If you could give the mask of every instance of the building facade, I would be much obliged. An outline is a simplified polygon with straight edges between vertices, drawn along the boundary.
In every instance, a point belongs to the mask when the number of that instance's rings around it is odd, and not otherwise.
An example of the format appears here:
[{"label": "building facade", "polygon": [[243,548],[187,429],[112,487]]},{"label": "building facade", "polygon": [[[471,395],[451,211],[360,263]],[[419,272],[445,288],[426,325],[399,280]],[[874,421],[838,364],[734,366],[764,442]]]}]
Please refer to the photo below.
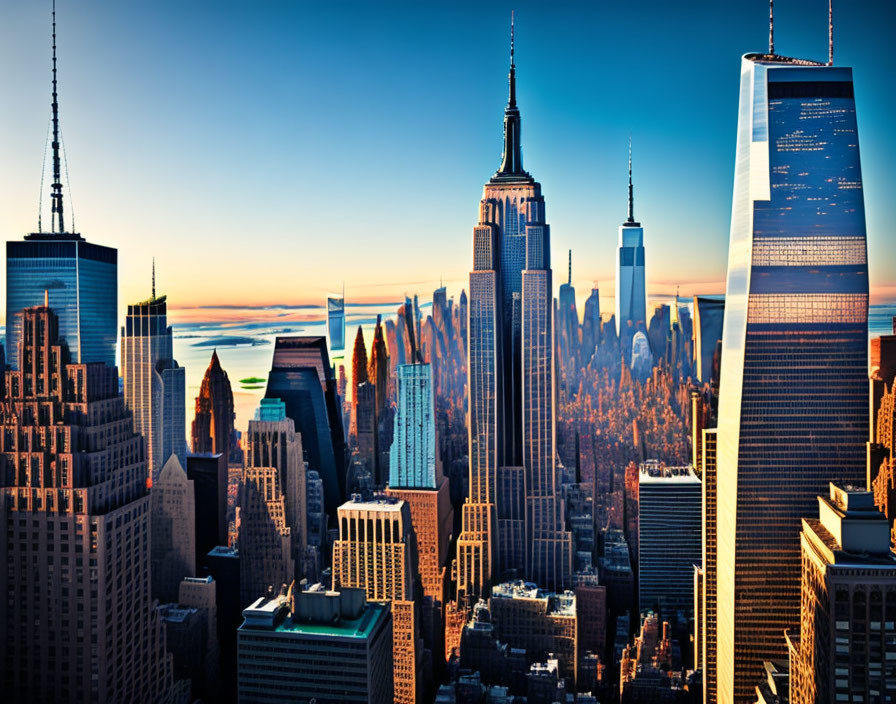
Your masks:
[{"label": "building facade", "polygon": [[65,364],[69,355],[60,340],[57,316],[48,306],[23,311],[17,370],[5,372],[5,394],[0,410],[0,520],[6,536],[0,543],[7,597],[0,602],[0,662],[5,696],[14,701],[99,702],[149,702],[169,691],[172,661],[165,651],[165,638],[151,595],[150,500],[146,485],[146,462],[142,439],[134,432],[132,418],[119,394],[116,369],[103,364]]},{"label": "building facade", "polygon": [[151,490],[152,594],[163,603],[176,602],[182,579],[196,575],[196,538],[194,481],[189,480],[175,454],[166,463]]},{"label": "building facade", "polygon": [[834,704],[838,702],[883,702],[896,698],[896,560],[891,549],[890,532],[886,517],[875,508],[872,493],[844,488],[831,483],[828,497],[818,497],[819,519],[802,519],[801,546],[802,564],[800,626],[799,635],[791,637],[790,704]]},{"label": "building facade", "polygon": [[145,439],[151,480],[156,480],[161,469],[173,453],[183,467],[186,462],[185,413],[185,371],[173,358],[171,327],[167,323],[167,305],[165,296],[157,298],[154,293],[148,301],[129,305],[124,325],[121,329],[121,352],[124,395],[125,401],[134,416],[135,428]]},{"label": "building facade", "polygon": [[295,593],[293,609],[286,597],[260,598],[243,612],[243,622],[238,631],[238,694],[240,704],[265,704],[315,701],[321,704],[387,704],[392,701],[392,617],[389,604],[367,602],[363,589],[343,589],[338,592],[325,592],[317,585],[311,590]]},{"label": "building facade", "polygon": [[431,364],[404,364],[398,367],[398,400],[394,423],[393,441],[390,457],[389,486],[407,488],[437,489],[441,479],[441,469],[438,464]]},{"label": "building facade", "polygon": [[796,526],[814,508],[815,498],[832,479],[857,485],[865,480],[865,443],[868,437],[868,285],[863,194],[851,69],[771,55],[747,54],[742,61],[739,121],[723,339],[718,431],[718,646],[718,702],[743,704],[752,698],[761,662],[787,656],[781,632],[799,625],[800,548]]},{"label": "building facade", "polygon": [[638,527],[639,532],[638,561],[639,611],[655,610],[672,623],[679,612],[687,618],[693,617],[693,604],[694,566],[701,564],[701,482],[690,467],[667,467],[657,462],[649,462],[640,464],[639,473]]}]

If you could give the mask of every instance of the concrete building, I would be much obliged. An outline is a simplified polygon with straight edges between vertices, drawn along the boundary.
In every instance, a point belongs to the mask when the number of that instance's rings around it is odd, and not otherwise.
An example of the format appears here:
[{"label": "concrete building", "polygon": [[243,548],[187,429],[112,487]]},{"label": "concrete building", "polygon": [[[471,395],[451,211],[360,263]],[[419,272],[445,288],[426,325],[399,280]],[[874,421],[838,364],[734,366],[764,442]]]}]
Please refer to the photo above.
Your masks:
[{"label": "concrete building", "polygon": [[419,610],[414,601],[417,576],[417,548],[412,526],[409,506],[403,501],[387,497],[366,502],[357,497],[340,507],[337,514],[339,537],[334,543],[332,564],[334,585],[340,588],[363,588],[369,600],[392,602],[393,617],[394,701],[408,703],[420,701],[422,682],[422,646],[419,635]]},{"label": "concrete building", "polygon": [[0,523],[5,535],[0,547],[7,598],[0,601],[0,674],[4,695],[9,701],[98,702],[149,702],[168,692],[172,682],[172,662],[165,649],[165,636],[151,598],[150,503],[144,445],[118,392],[116,368],[101,364],[65,364],[70,354],[60,339],[57,316],[48,306],[23,310],[17,370],[5,372],[5,395],[0,408]]},{"label": "concrete building", "polygon": [[142,302],[128,305],[125,324],[121,329],[121,354],[123,385],[125,402],[134,416],[135,430],[145,438],[150,473],[149,478],[155,481],[164,465],[172,454],[177,456],[182,468],[186,461],[185,412],[185,370],[173,359],[172,332],[167,322],[167,304],[165,296],[155,297],[154,272],[152,297]]},{"label": "concrete building", "polygon": [[244,620],[238,631],[238,684],[239,704],[265,704],[315,701],[319,704],[341,704],[345,703],[386,704],[392,701],[392,618],[389,604],[366,601],[363,589],[344,588],[340,591],[324,591],[318,584],[310,589],[293,593],[293,608],[286,597],[260,598],[242,613]]},{"label": "concrete building", "polygon": [[831,484],[828,497],[818,497],[819,517],[802,519],[801,545],[802,561],[800,632],[790,636],[790,704],[833,704],[837,702],[865,702],[894,700],[896,695],[896,558],[891,550],[890,532],[886,518],[874,505],[872,493]]},{"label": "concrete building", "polygon": [[516,648],[524,648],[529,662],[544,661],[549,654],[553,654],[558,661],[561,675],[568,683],[570,690],[575,688],[578,663],[577,650],[576,595],[570,591],[557,594],[540,590],[534,584],[516,581],[493,586],[488,603],[495,638]]},{"label": "concrete building", "polygon": [[693,567],[701,562],[701,484],[691,467],[668,467],[655,461],[648,461],[639,466],[639,507],[638,588],[640,611],[657,610],[672,623],[677,612],[688,618],[693,617]]},{"label": "concrete building", "polygon": [[152,595],[163,603],[176,602],[182,579],[196,575],[196,547],[194,483],[189,480],[176,455],[170,455],[150,492],[151,504],[151,527]]}]

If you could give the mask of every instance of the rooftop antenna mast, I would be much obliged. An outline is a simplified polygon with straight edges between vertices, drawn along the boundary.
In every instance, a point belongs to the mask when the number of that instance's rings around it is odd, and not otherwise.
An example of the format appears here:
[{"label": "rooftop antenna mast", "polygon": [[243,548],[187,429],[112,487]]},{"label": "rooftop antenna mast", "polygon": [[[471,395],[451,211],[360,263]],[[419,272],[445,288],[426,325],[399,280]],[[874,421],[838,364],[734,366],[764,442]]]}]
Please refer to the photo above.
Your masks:
[{"label": "rooftop antenna mast", "polygon": [[572,251],[570,248],[568,256],[568,284],[571,285],[572,281]]},{"label": "rooftop antenna mast", "polygon": [[628,222],[631,223],[635,222],[633,212],[633,194],[632,171],[632,138],[630,134],[629,147],[628,171],[629,175],[628,192]]},{"label": "rooftop antenna mast", "polygon": [[829,56],[828,65],[833,66],[834,41],[833,22],[833,0],[829,0]]},{"label": "rooftop antenna mast", "polygon": [[53,179],[51,197],[51,228],[53,232],[65,233],[63,207],[63,200],[60,163],[60,151],[57,80],[56,33],[56,4],[53,0],[52,9],[52,114],[53,136],[52,145]]},{"label": "rooftop antenna mast", "polygon": [[156,278],[155,263],[155,259],[153,256],[152,263],[152,283],[151,300],[155,301],[156,297]]},{"label": "rooftop antenna mast", "polygon": [[773,10],[773,6],[774,0],[770,0],[769,28],[769,54],[773,56],[775,52],[774,51],[774,30],[773,23],[774,19]]}]

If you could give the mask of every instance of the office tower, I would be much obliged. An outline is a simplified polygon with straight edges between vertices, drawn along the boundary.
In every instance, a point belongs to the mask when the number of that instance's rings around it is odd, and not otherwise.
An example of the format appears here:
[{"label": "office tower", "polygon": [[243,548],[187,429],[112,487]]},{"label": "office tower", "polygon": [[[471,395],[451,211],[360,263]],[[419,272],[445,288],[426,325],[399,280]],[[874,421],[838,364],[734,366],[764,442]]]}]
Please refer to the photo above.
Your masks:
[{"label": "office tower", "polygon": [[6,243],[6,331],[5,346],[7,362],[13,370],[18,370],[19,358],[18,347],[23,341],[23,309],[49,304],[57,316],[60,340],[64,343],[71,363],[101,362],[110,366],[115,366],[117,313],[117,249],[89,243],[75,230],[73,215],[70,220],[71,229],[67,231],[65,221],[62,176],[62,160],[57,87],[55,4],[53,14],[52,57],[51,149],[53,170],[50,196],[51,210],[51,225],[49,231],[44,231],[40,211],[38,215],[38,232],[25,235],[23,241]]},{"label": "office tower", "polygon": [[355,388],[355,397],[353,401],[353,406],[355,422],[355,439],[357,458],[364,470],[370,473],[372,482],[375,474],[377,455],[376,392],[374,385],[369,382],[363,382]]},{"label": "office tower", "polygon": [[389,485],[395,487],[437,489],[442,480],[441,470],[438,466],[431,365],[418,363],[398,366],[398,405],[394,420],[393,443],[390,454],[390,466]]},{"label": "office tower", "polygon": [[386,493],[407,503],[417,543],[421,586],[424,594],[440,606],[445,604],[447,554],[453,520],[448,481],[442,474],[436,454],[435,427],[430,364],[400,365],[398,373],[398,408],[395,417],[394,439],[390,456],[391,469],[389,486]]},{"label": "office tower", "polygon": [[357,438],[357,415],[358,411],[357,406],[358,403],[357,392],[358,387],[362,384],[368,382],[368,361],[365,341],[364,340],[362,327],[359,325],[354,344],[352,359],[352,372],[351,385],[352,397],[351,410],[350,437]]},{"label": "office tower", "polygon": [[[551,589],[569,585],[572,568],[572,535],[564,529],[554,444],[554,347],[549,233],[541,187],[523,168],[512,34],[508,101],[504,116],[504,152],[500,168],[485,186],[477,225],[473,230],[473,269],[470,274],[468,368],[469,402],[469,491],[463,508],[462,527],[457,553],[458,591],[475,598],[487,594],[490,583],[506,570],[518,569],[525,577]],[[500,482],[501,468],[509,468],[510,477]],[[503,495],[499,487],[512,488],[515,495]]]},{"label": "office tower", "polygon": [[291,584],[296,575],[296,561],[303,559],[305,543],[305,477],[301,442],[291,420],[286,417],[285,404],[275,399],[264,399],[255,420],[250,421],[247,433],[246,461],[240,488],[240,520],[239,543],[241,563],[241,598],[243,604],[249,603],[272,587],[275,592],[282,586]]},{"label": "office tower", "polygon": [[277,337],[265,397],[281,399],[285,404],[286,416],[294,421],[296,432],[300,433],[304,452],[310,468],[320,474],[325,492],[327,513],[335,514],[345,492],[346,457],[345,439],[335,380],[329,358],[325,338],[313,336],[301,337]]},{"label": "office tower", "polygon": [[589,652],[604,658],[606,643],[607,615],[607,598],[606,587],[599,583],[598,574],[591,568],[584,572],[577,573],[574,578],[574,590],[576,602],[578,649],[580,663],[584,655]]},{"label": "office tower", "polygon": [[865,445],[868,435],[866,358],[868,289],[863,195],[851,69],[765,54],[747,54],[742,61],[740,105],[723,344],[718,427],[718,701],[724,703],[749,701],[763,660],[784,658],[783,630],[799,624],[800,549],[795,525],[813,510],[815,498],[832,479],[856,485],[865,480]]},{"label": "office tower", "polygon": [[638,578],[640,611],[657,610],[671,623],[678,612],[689,618],[693,615],[693,567],[701,562],[701,482],[690,467],[667,467],[655,461],[640,464],[639,487],[639,523]]},{"label": "office tower", "polygon": [[417,702],[420,696],[422,656],[422,644],[418,642],[418,609],[414,602],[417,574],[417,546],[411,522],[409,506],[403,501],[387,498],[364,502],[356,496],[338,509],[339,538],[333,543],[333,578],[335,586],[365,589],[368,600],[392,601],[393,624],[394,698],[395,702]]},{"label": "office tower", "polygon": [[232,390],[227,374],[221,366],[216,349],[201,383],[200,392],[195,401],[195,416],[192,425],[192,439],[191,448],[193,453],[222,453],[229,460],[236,450],[234,427],[234,410]]},{"label": "office tower", "polygon": [[327,529],[327,517],[325,509],[325,501],[323,483],[318,472],[307,469],[306,476],[307,545],[316,547],[319,552],[324,549]]},{"label": "office tower", "polygon": [[888,388],[891,392],[896,378],[896,317],[893,321],[893,334],[882,335],[871,339],[869,360],[871,392],[871,438],[873,442],[877,436],[877,418],[881,399]]},{"label": "office tower", "polygon": [[151,531],[152,595],[163,603],[177,601],[181,580],[196,574],[196,547],[194,482],[189,480],[176,456],[172,455],[165,464],[150,492],[151,504]]},{"label": "office tower", "polygon": [[196,565],[206,565],[206,556],[215,546],[227,546],[228,531],[227,510],[228,473],[227,457],[221,453],[210,453],[198,454],[192,453],[187,456],[186,473],[189,480],[193,483],[195,500],[195,525]]},{"label": "office tower", "polygon": [[714,356],[722,338],[725,304],[724,297],[694,296],[693,301],[694,318],[693,325],[693,332],[694,356],[696,368],[696,379],[704,384],[708,383],[714,386],[718,386],[718,378],[713,379],[714,365]]},{"label": "office tower", "polygon": [[[274,468],[277,472],[277,491],[283,496],[285,503],[285,522],[289,529],[296,566],[301,566],[306,544],[306,480],[301,437],[295,430],[293,421],[286,416],[285,404],[278,399],[265,398],[261,400],[255,419],[249,422],[246,437],[246,468]],[[241,551],[248,564],[253,562],[250,546],[241,543]]]},{"label": "office tower", "polygon": [[619,239],[616,268],[616,329],[618,337],[625,342],[631,340],[632,335],[647,324],[644,233],[642,225],[634,220],[631,151],[631,144],[629,144],[628,218],[619,228]]},{"label": "office tower", "polygon": [[[242,620],[242,609],[245,605],[241,602],[240,587],[240,563],[239,554],[236,549],[224,546],[217,546],[206,555],[204,560],[208,573],[212,578],[216,586],[216,596],[217,616],[216,629],[219,639],[223,680],[221,689],[225,693],[235,693],[236,689],[237,630]],[[235,701],[237,697],[230,695],[224,701]]]},{"label": "office tower", "polygon": [[129,305],[125,324],[121,329],[121,350],[123,385],[125,402],[134,416],[135,430],[145,438],[151,480],[155,481],[162,467],[172,454],[177,456],[182,467],[186,461],[185,416],[185,370],[173,359],[171,327],[167,324],[167,305],[165,296],[156,297],[154,284],[152,295],[147,301]]},{"label": "office tower", "polygon": [[366,600],[363,589],[344,588],[339,591],[324,591],[318,584],[307,591],[293,592],[294,607],[290,610],[289,599],[284,597],[260,598],[242,613],[244,620],[238,631],[238,691],[240,704],[264,704],[314,701],[320,704],[340,704],[344,703],[385,704],[392,701],[392,616],[389,605]]},{"label": "office tower", "polygon": [[893,659],[896,652],[896,560],[891,550],[890,532],[886,517],[876,509],[870,493],[830,483],[829,497],[818,496],[818,519],[802,519],[801,545],[802,565],[800,625],[799,635],[790,636],[790,702],[794,704],[887,701],[896,696],[896,666]]},{"label": "office tower", "polygon": [[[212,637],[214,626],[214,602],[211,607],[186,605],[181,603],[165,603],[156,607],[165,629],[167,649],[172,656],[174,678],[178,685],[178,694],[189,694],[189,700],[218,701],[220,694],[219,689],[220,669],[218,661],[219,656],[217,640]],[[215,583],[206,577],[213,588]]]},{"label": "office tower", "polygon": [[702,444],[703,450],[701,480],[702,520],[701,543],[703,582],[702,602],[700,608],[700,660],[703,671],[703,694],[705,704],[715,704],[717,700],[717,659],[714,655],[717,647],[717,518],[716,514],[717,498],[716,490],[717,482],[717,428],[707,428],[702,430],[703,440]]},{"label": "office tower", "polygon": [[497,641],[511,644],[515,648],[524,648],[529,663],[545,659],[551,652],[559,662],[561,676],[566,679],[571,689],[575,687],[577,668],[577,633],[576,598],[573,592],[567,591],[560,593],[546,592],[529,583],[516,581],[494,585],[487,605]]},{"label": "office tower", "polygon": [[330,343],[330,349],[334,356],[341,356],[345,348],[345,307],[344,292],[341,296],[328,297],[327,301],[328,323],[328,331]]},{"label": "office tower", "polygon": [[599,289],[593,287],[591,292],[585,303],[584,313],[582,327],[582,336],[583,364],[587,365],[600,341],[601,322],[600,313],[600,298]]},{"label": "office tower", "polygon": [[5,696],[15,701],[148,702],[167,692],[171,682],[171,659],[165,655],[164,634],[151,598],[150,508],[143,443],[119,394],[116,368],[99,363],[66,365],[69,354],[60,339],[58,317],[48,306],[23,310],[17,370],[6,372],[6,394],[0,407],[0,522],[6,534],[0,546],[8,597],[0,602],[0,664]]},{"label": "office tower", "polygon": [[[206,701],[220,701],[222,696],[221,667],[221,655],[218,631],[217,582],[210,576],[185,578],[180,585],[178,600],[178,607],[194,610],[200,615],[202,624],[202,635],[197,653],[191,658],[194,665],[192,679],[192,697]],[[171,629],[168,633],[170,643]]]}]

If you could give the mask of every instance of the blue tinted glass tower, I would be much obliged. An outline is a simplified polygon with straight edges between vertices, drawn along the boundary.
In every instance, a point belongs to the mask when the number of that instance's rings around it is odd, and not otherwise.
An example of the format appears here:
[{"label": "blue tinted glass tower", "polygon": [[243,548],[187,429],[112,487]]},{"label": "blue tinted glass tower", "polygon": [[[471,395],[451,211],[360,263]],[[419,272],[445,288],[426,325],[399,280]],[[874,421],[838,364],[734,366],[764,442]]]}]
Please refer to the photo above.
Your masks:
[{"label": "blue tinted glass tower", "polygon": [[73,230],[68,232],[65,225],[62,184],[56,66],[55,23],[54,18],[52,72],[52,143],[51,225],[49,233],[43,230],[39,215],[38,232],[26,235],[23,241],[7,242],[6,357],[14,370],[18,365],[18,347],[22,338],[22,312],[25,308],[47,304],[58,318],[60,340],[65,343],[72,363],[102,362],[114,367],[117,329],[117,250],[87,242]]},{"label": "blue tinted glass tower", "polygon": [[[635,221],[633,211],[633,192],[630,145],[629,161],[628,214],[627,221],[619,227],[619,240],[616,267],[616,318],[617,333],[622,341],[630,338],[639,327],[646,329],[646,297],[644,233],[641,224]],[[628,338],[623,337],[627,331]]]},{"label": "blue tinted glass tower", "polygon": [[396,488],[438,489],[441,482],[440,473],[437,469],[437,453],[435,431],[435,420],[431,364],[418,363],[399,366],[397,371],[398,383],[398,396],[397,411],[394,418],[394,431],[390,457],[389,487]]},{"label": "blue tinted glass tower", "polygon": [[786,658],[784,629],[800,627],[800,517],[813,514],[830,481],[859,485],[865,480],[864,442],[867,436],[867,329],[868,285],[863,191],[851,69],[770,55],[747,54],[742,61],[736,164],[722,350],[717,465],[718,595],[717,702],[751,702],[762,660]]}]

